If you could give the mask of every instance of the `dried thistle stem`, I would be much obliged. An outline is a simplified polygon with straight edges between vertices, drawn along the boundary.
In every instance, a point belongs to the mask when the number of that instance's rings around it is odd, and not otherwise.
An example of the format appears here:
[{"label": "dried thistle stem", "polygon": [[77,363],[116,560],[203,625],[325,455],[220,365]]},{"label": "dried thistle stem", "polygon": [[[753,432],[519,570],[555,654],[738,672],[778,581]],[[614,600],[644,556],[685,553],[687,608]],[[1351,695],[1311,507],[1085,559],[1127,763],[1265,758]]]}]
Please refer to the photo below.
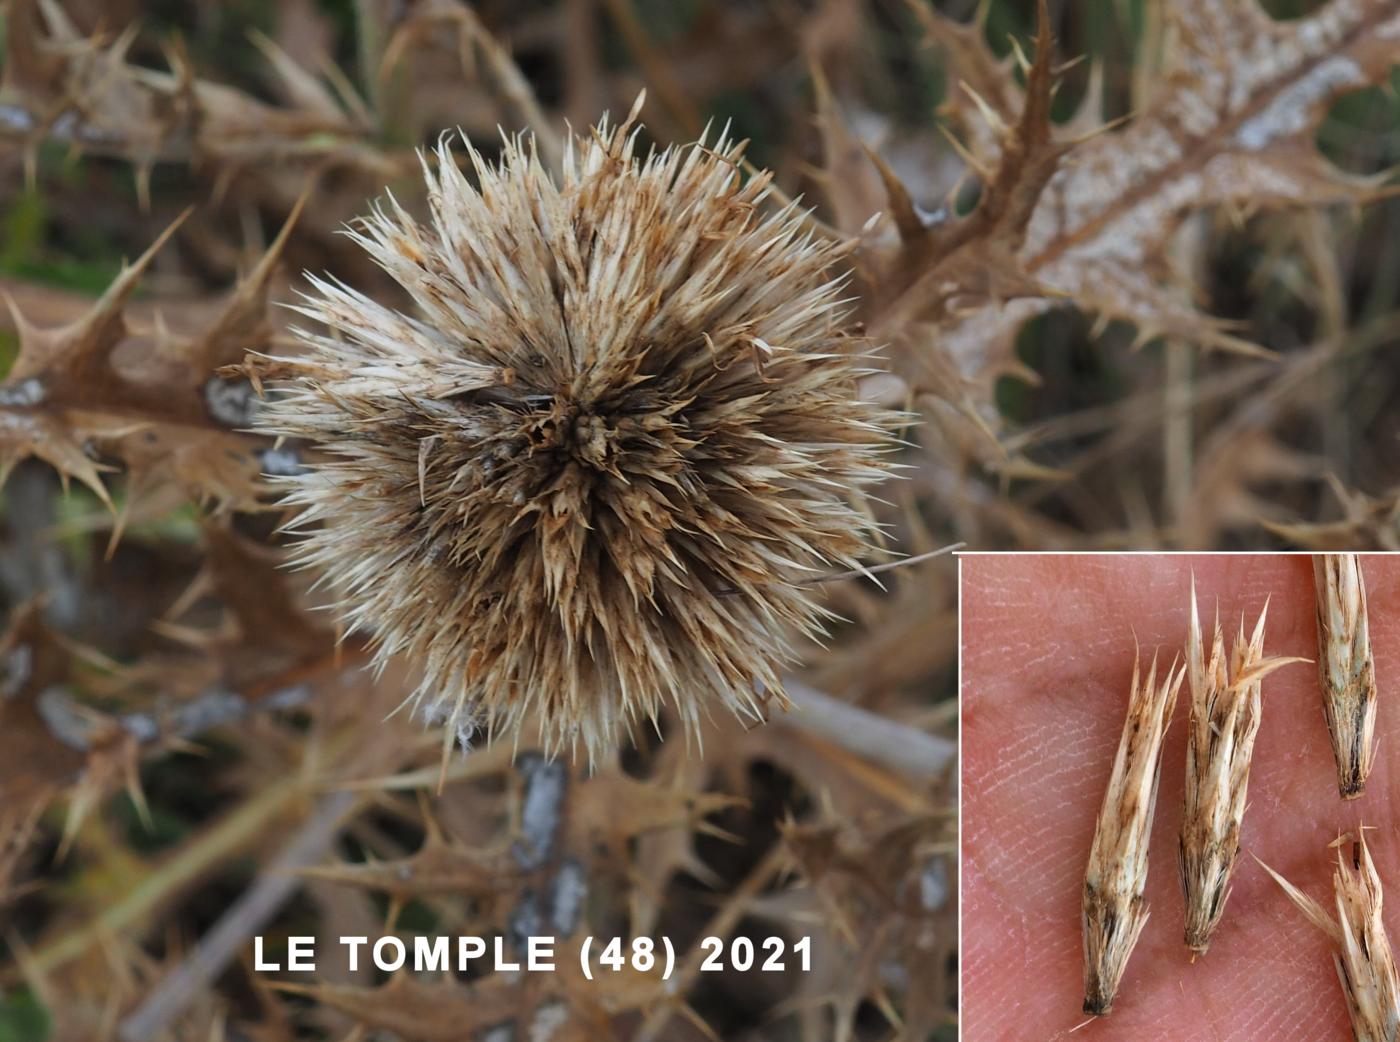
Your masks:
[{"label": "dried thistle stem", "polygon": [[1186,661],[1191,701],[1186,761],[1185,797],[1180,842],[1181,881],[1186,903],[1185,942],[1194,954],[1204,954],[1229,898],[1229,885],[1238,851],[1254,743],[1261,722],[1262,678],[1281,666],[1306,659],[1262,657],[1267,601],[1247,642],[1242,621],[1228,661],[1217,611],[1208,661],[1203,644],[1193,575]]},{"label": "dried thistle stem", "polygon": [[[1382,917],[1382,886],[1364,838],[1364,831],[1358,831],[1349,867],[1339,848],[1334,883],[1337,918],[1335,922],[1320,904],[1296,888],[1266,864],[1259,862],[1312,923],[1325,932],[1335,947],[1334,961],[1348,1007],[1356,1042],[1394,1042],[1400,1034],[1400,984]],[[1340,848],[1348,837],[1342,837],[1334,845]]]},{"label": "dried thistle stem", "polygon": [[1377,701],[1373,659],[1370,644],[1365,587],[1357,554],[1326,554],[1313,557],[1316,593],[1319,654],[1319,675],[1325,714],[1332,740],[1338,772],[1339,792],[1344,799],[1354,799],[1362,794],[1374,760],[1374,736]]},{"label": "dried thistle stem", "polygon": [[1135,659],[1128,713],[1098,820],[1086,872],[1083,902],[1085,1012],[1098,1015],[1110,1012],[1124,969],[1149,914],[1143,894],[1148,866],[1148,843],[1159,781],[1162,743],[1186,669],[1174,661],[1158,685],[1155,654],[1145,684],[1140,681],[1140,656]]}]

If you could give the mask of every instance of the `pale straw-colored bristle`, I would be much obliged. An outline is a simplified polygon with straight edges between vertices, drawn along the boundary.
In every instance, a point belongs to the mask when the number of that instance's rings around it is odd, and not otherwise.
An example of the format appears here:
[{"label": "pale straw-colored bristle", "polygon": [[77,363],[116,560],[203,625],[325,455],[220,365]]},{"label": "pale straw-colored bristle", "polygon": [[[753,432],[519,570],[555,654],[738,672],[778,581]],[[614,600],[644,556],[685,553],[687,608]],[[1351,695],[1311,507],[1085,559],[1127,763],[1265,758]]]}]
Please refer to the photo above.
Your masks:
[{"label": "pale straw-colored bristle", "polygon": [[[1266,864],[1259,862],[1307,918],[1328,936],[1335,948],[1334,960],[1357,1042],[1394,1042],[1400,1035],[1400,984],[1382,917],[1382,885],[1362,832],[1357,840],[1348,844],[1349,836],[1338,840],[1338,865],[1333,877],[1337,918],[1333,919],[1320,904],[1291,884]],[[1352,851],[1349,865],[1344,848],[1349,845]]]},{"label": "pale straw-colored bristle", "polygon": [[1267,602],[1248,641],[1242,623],[1228,662],[1218,612],[1208,655],[1203,643],[1193,575],[1186,661],[1190,703],[1190,717],[1186,756],[1185,793],[1180,842],[1181,881],[1186,904],[1185,942],[1194,954],[1205,954],[1228,900],[1232,873],[1239,848],[1253,749],[1261,718],[1263,677],[1283,665],[1306,660],[1295,658],[1263,658],[1263,645]]},{"label": "pale straw-colored bristle", "polygon": [[1145,684],[1141,681],[1139,656],[1135,661],[1127,717],[1100,812],[1086,872],[1083,900],[1084,1011],[1097,1015],[1109,1013],[1128,960],[1149,914],[1144,894],[1148,863],[1148,845],[1159,780],[1162,745],[1186,668],[1174,661],[1158,684],[1155,654]]},{"label": "pale straw-colored bristle", "polygon": [[1319,654],[1319,675],[1323,704],[1337,765],[1339,792],[1344,799],[1354,799],[1363,793],[1374,759],[1377,698],[1373,659],[1370,644],[1365,587],[1358,557],[1354,554],[1331,554],[1314,556]]}]

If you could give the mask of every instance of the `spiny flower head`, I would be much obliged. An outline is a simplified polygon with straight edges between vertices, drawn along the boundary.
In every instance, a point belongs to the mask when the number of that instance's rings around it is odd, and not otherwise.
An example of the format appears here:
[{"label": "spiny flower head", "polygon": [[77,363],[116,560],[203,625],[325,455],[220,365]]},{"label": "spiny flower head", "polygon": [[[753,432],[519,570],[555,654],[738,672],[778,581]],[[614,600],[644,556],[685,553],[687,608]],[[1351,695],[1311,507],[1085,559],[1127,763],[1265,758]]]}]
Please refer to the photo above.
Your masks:
[{"label": "spiny flower head", "polygon": [[327,326],[330,335],[301,332],[308,352],[273,367],[290,378],[260,416],[266,430],[315,442],[324,461],[293,480],[286,501],[298,510],[298,560],[323,571],[347,622],[372,632],[377,663],[403,653],[423,671],[414,700],[453,735],[477,728],[514,731],[531,718],[551,751],[581,743],[592,758],[670,702],[689,733],[716,707],[758,717],[767,698],[783,699],[779,671],[797,638],[818,633],[822,616],[810,580],[833,567],[854,568],[870,543],[862,491],[886,473],[891,415],[856,396],[867,344],[845,327],[839,247],[813,236],[793,204],[762,215],[769,175],[741,176],[740,147],[724,139],[637,157],[632,119],[570,141],[557,184],[525,142],[507,140],[498,166],[465,144],[476,184],[461,172],[445,141],[424,164],[431,217],[419,222],[390,197],[350,234],[413,297],[414,314],[396,311],[340,283],[319,279],[299,311]]}]

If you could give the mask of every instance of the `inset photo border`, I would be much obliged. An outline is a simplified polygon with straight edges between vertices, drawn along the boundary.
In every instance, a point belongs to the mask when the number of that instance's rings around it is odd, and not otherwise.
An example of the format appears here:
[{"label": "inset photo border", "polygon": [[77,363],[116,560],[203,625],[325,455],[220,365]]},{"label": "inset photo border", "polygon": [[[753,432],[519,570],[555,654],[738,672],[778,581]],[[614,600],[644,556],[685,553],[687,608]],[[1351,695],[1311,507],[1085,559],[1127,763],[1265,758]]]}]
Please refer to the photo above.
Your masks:
[{"label": "inset photo border", "polygon": [[1393,827],[1400,790],[1400,708],[1386,701],[1400,679],[1400,555],[1216,554],[968,554],[960,557],[962,1036],[968,1042],[1005,1039],[1212,1040],[1234,1042],[1287,1038],[1342,1042],[1395,1008],[1395,970],[1388,956],[1381,893],[1400,884],[1400,838]]}]

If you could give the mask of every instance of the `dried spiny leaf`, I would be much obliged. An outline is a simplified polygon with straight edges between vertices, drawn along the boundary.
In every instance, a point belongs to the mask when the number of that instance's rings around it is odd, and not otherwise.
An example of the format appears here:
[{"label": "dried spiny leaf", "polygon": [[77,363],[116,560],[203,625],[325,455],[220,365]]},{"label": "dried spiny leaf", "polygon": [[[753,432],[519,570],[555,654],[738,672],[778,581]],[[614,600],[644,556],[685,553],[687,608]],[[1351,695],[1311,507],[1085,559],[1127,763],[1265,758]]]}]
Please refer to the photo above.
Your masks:
[{"label": "dried spiny leaf", "polygon": [[[965,392],[987,417],[993,379],[1014,368],[1014,334],[1026,320],[1063,302],[1138,326],[1139,342],[1163,334],[1198,344],[1248,352],[1258,350],[1196,307],[1190,287],[1172,286],[1165,254],[1180,220],[1188,212],[1223,206],[1246,212],[1264,208],[1365,200],[1375,195],[1376,182],[1347,175],[1327,162],[1314,145],[1316,129],[1337,96],[1383,82],[1400,55],[1400,8],[1391,0],[1336,0],[1301,18],[1276,22],[1254,3],[1223,4],[1210,0],[1185,0],[1166,9],[1178,37],[1159,88],[1125,129],[1074,144],[1038,196],[1005,263],[1024,288],[1037,287],[1037,295],[937,312],[949,293],[966,297],[967,279],[920,279],[910,302],[925,310],[880,319],[898,325],[932,316],[937,322],[894,358],[914,385],[960,401]],[[934,263],[947,267],[950,259],[934,254]]]},{"label": "dried spiny leaf", "polygon": [[[1025,90],[1009,90],[999,104],[1017,106],[1004,116],[986,106],[995,146],[981,149],[993,156],[987,163],[970,156],[985,184],[971,214],[954,220],[952,200],[933,215],[916,209],[910,193],[877,157],[873,163],[883,182],[898,237],[862,235],[858,267],[871,335],[892,345],[893,366],[916,393],[937,395],[957,405],[965,422],[950,424],[946,433],[1008,476],[1045,476],[1021,457],[986,452],[994,426],[986,395],[980,395],[963,362],[945,352],[935,331],[942,327],[956,327],[986,309],[998,314],[1026,298],[1036,302],[1050,291],[1027,269],[1020,256],[1032,217],[1047,186],[1071,144],[1055,133],[1049,116],[1057,74],[1047,4],[1038,3],[1034,61],[1027,66]],[[988,366],[997,374],[1030,374],[1004,350]],[[827,113],[823,121],[830,140],[840,127]]]},{"label": "dried spiny leaf", "polygon": [[581,854],[610,857],[617,862],[624,861],[636,838],[650,833],[675,829],[701,833],[714,831],[705,822],[706,817],[745,801],[720,793],[698,792],[685,787],[665,784],[659,780],[638,780],[615,768],[602,769],[579,786],[567,825],[569,846]]},{"label": "dried spiny leaf", "polygon": [[[21,339],[18,354],[3,385],[0,404],[9,414],[0,448],[0,474],[7,475],[18,461],[32,455],[52,465],[66,479],[77,477],[105,502],[110,502],[97,465],[88,457],[77,425],[53,414],[56,398],[66,409],[90,411],[100,397],[116,398],[123,407],[137,407],[142,400],[159,396],[154,390],[117,378],[111,363],[112,352],[128,334],[123,313],[124,306],[156,254],[184,220],[188,212],[171,225],[134,264],[128,265],[83,318],[57,329],[39,330],[25,321],[11,301],[9,306]],[[114,433],[127,433],[142,425],[128,413],[113,423]]]},{"label": "dried spiny leaf", "polygon": [[1014,75],[1014,58],[1009,55],[999,59],[988,46],[985,20],[989,7],[983,6],[980,17],[963,24],[918,0],[909,0],[908,7],[921,24],[929,42],[938,46],[947,64],[947,90],[940,111],[963,136],[975,162],[990,169],[999,161],[1004,130],[1015,123],[1023,107],[1024,97]]},{"label": "dried spiny leaf", "polygon": [[1239,848],[1254,742],[1260,725],[1262,680],[1270,671],[1301,659],[1262,657],[1266,604],[1248,641],[1244,637],[1243,620],[1228,662],[1217,614],[1208,661],[1203,646],[1193,575],[1186,661],[1191,706],[1186,765],[1185,797],[1180,842],[1181,881],[1186,901],[1185,943],[1195,954],[1204,954],[1229,898],[1231,877]]},{"label": "dried spiny leaf", "polygon": [[[221,599],[236,621],[238,631],[235,646],[257,650],[257,656],[274,662],[284,656],[304,663],[329,652],[333,645],[332,635],[313,620],[289,587],[286,573],[277,567],[280,558],[268,553],[266,549],[238,535],[227,526],[216,522],[205,522],[202,529],[208,571]],[[251,668],[265,674],[270,671],[271,662],[264,661]]]},{"label": "dried spiny leaf", "polygon": [[519,985],[505,974],[496,974],[464,985],[454,979],[432,982],[419,980],[406,973],[398,973],[384,986],[367,988],[338,985],[305,986],[278,982],[276,989],[313,999],[316,1003],[351,1014],[362,1026],[387,1030],[400,1037],[428,1042],[448,1042],[475,1037],[476,1033],[514,1022],[522,1011]]},{"label": "dried spiny leaf", "polygon": [[[1040,294],[1038,286],[1016,258],[1039,200],[1068,146],[1054,139],[1050,114],[1055,79],[1054,47],[1046,4],[1038,4],[1039,29],[1034,63],[1029,67],[1022,105],[1014,122],[999,128],[1000,160],[972,213],[959,221],[933,224],[916,231],[905,222],[901,226],[901,248],[892,256],[867,255],[863,263],[879,276],[873,281],[884,301],[876,301],[873,328],[880,334],[895,334],[913,320],[945,321],[954,313],[990,301],[998,303],[1019,296]],[[901,192],[886,175],[896,214],[902,209]]]},{"label": "dried spiny leaf", "polygon": [[1363,792],[1374,761],[1377,694],[1370,640],[1365,586],[1359,560],[1356,554],[1327,554],[1313,557],[1319,651],[1319,680],[1338,773],[1339,792],[1345,800],[1359,797]]},{"label": "dried spiny leaf", "polygon": [[136,37],[131,29],[110,41],[82,36],[55,0],[15,0],[6,37],[6,73],[0,98],[0,144],[17,143],[26,150],[30,164],[44,137],[67,141],[76,149],[126,159],[136,164],[142,202],[149,203],[149,171],[156,162],[211,162],[226,178],[235,167],[269,159],[315,161],[342,164],[384,176],[394,173],[396,164],[368,145],[366,128],[335,104],[328,92],[270,41],[257,40],[297,104],[289,108],[274,107],[232,87],[196,78],[183,51],[175,44],[166,49],[172,72],[162,73],[129,62],[126,56]]},{"label": "dried spiny leaf", "polygon": [[438,838],[429,838],[417,852],[404,858],[312,867],[300,871],[305,876],[349,886],[382,891],[398,902],[406,902],[410,899],[446,895],[484,899],[500,892],[509,893],[520,871],[507,852],[483,853]]},{"label": "dried spiny leaf", "polygon": [[508,142],[498,168],[467,147],[480,187],[469,184],[444,142],[426,169],[432,222],[422,225],[392,201],[365,221],[356,239],[415,298],[420,318],[391,310],[349,288],[318,279],[302,310],[337,335],[303,334],[311,351],[294,365],[301,375],[260,414],[266,430],[311,440],[332,458],[293,482],[286,501],[300,510],[298,561],[323,569],[349,622],[373,630],[379,662],[405,651],[425,672],[415,697],[436,720],[517,731],[532,713],[549,751],[580,744],[594,757],[670,701],[689,733],[716,707],[761,718],[767,699],[782,700],[778,665],[789,657],[794,634],[816,633],[820,608],[801,578],[824,566],[852,567],[868,549],[869,526],[857,494],[885,474],[889,415],[855,397],[863,344],[843,327],[836,247],[805,235],[795,207],[759,217],[770,177],[741,178],[738,147],[725,141],[636,158],[630,122],[570,142],[558,186],[521,142]]},{"label": "dried spiny leaf", "polygon": [[[127,503],[157,486],[175,485],[200,497],[255,510],[265,492],[261,471],[296,468],[295,458],[270,460],[253,437],[238,432],[249,424],[257,399],[250,387],[220,379],[226,363],[269,345],[273,334],[266,317],[269,278],[301,208],[299,203],[260,261],[220,307],[206,330],[177,338],[157,319],[151,333],[133,333],[126,323],[125,308],[142,275],[189,214],[183,214],[121,274],[83,316],[58,328],[40,329],[25,320],[11,300],[8,305],[19,334],[19,353],[0,390],[0,481],[22,459],[35,456],[53,466],[66,481],[74,477],[111,505],[102,474],[113,469],[104,454],[124,464],[128,473]],[[112,539],[120,535],[124,517],[118,520]]]},{"label": "dried spiny leaf", "polygon": [[1358,490],[1347,488],[1334,478],[1328,482],[1341,504],[1343,517],[1335,521],[1318,521],[1300,518],[1293,521],[1263,521],[1264,526],[1278,535],[1288,543],[1316,550],[1334,550],[1367,548],[1379,550],[1400,550],[1400,491],[1392,489],[1379,496],[1372,497]]},{"label": "dried spiny leaf", "polygon": [[[629,966],[585,980],[580,969],[579,940],[559,942],[554,951],[555,972],[531,974],[523,983],[517,975],[499,972],[464,983],[452,978],[430,983],[401,971],[382,987],[368,988],[328,985],[306,986],[284,983],[276,985],[280,990],[309,997],[329,1007],[351,1013],[362,1026],[386,1029],[401,1037],[429,1042],[450,1042],[487,1036],[488,1029],[519,1028],[523,1037],[574,1040],[608,1037],[610,1018],[655,1005],[666,998],[666,987],[659,964],[647,973]],[[451,949],[447,957],[455,963],[458,951]]]},{"label": "dried spiny leaf", "polygon": [[1140,681],[1140,656],[1135,658],[1128,712],[1098,820],[1086,872],[1083,899],[1083,939],[1085,962],[1085,1012],[1100,1015],[1109,1013],[1128,960],[1149,914],[1144,894],[1148,863],[1148,842],[1158,788],[1163,740],[1186,669],[1173,661],[1158,684],[1155,654],[1145,684]]},{"label": "dried spiny leaf", "polygon": [[65,679],[71,666],[67,650],[43,622],[38,601],[32,601],[13,609],[0,636],[0,908],[12,895],[11,882],[42,814],[56,796],[78,775],[83,761],[81,753],[62,743],[46,726],[36,704],[42,691]]},{"label": "dried spiny leaf", "polygon": [[[933,968],[952,953],[951,928],[957,915],[946,854],[956,849],[956,838],[944,834],[944,826],[927,814],[883,813],[856,819],[828,808],[821,817],[800,823],[790,819],[780,827],[786,863],[802,885],[758,897],[749,913],[799,923],[814,933],[814,947],[826,954],[810,974],[804,974],[796,1001],[832,1005],[834,1023],[817,1037],[857,1037],[856,1015],[865,1003],[873,1003],[894,1021],[892,997],[904,990],[899,1016],[905,1038],[924,1038],[936,1034],[937,1025],[945,1022],[949,997]],[[893,964],[915,967],[906,991],[881,969]]]},{"label": "dried spiny leaf", "polygon": [[1346,836],[1338,839],[1338,864],[1333,876],[1337,917],[1335,922],[1321,905],[1289,883],[1269,866],[1259,862],[1313,924],[1323,931],[1335,946],[1334,963],[1347,1003],[1356,1042],[1394,1042],[1400,1032],[1400,983],[1382,916],[1383,888],[1361,829],[1352,846],[1351,866],[1347,865],[1342,849]]}]

